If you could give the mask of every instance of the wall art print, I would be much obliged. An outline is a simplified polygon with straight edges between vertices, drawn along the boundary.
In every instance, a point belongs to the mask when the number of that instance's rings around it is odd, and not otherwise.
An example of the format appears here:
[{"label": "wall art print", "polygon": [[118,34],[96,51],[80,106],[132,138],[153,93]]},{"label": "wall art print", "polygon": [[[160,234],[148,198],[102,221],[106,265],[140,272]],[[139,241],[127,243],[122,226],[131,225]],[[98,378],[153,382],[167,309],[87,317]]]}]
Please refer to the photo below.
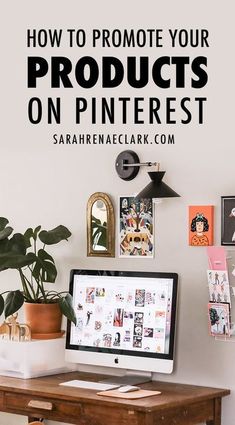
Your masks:
[{"label": "wall art print", "polygon": [[225,302],[231,304],[230,292],[230,288],[229,283],[228,274],[227,270],[208,270],[207,273],[208,284],[209,290],[209,298],[211,302],[221,303]]},{"label": "wall art print", "polygon": [[120,197],[119,212],[120,227],[119,234],[119,256],[125,258],[131,256],[137,258],[153,258],[154,254],[154,247],[153,232],[154,228],[153,221],[153,206],[152,199],[141,199],[137,200],[134,196],[126,196]]},{"label": "wall art print", "polygon": [[210,205],[208,206],[189,206],[189,245],[194,246],[204,246],[213,245],[213,238],[214,230],[213,226],[214,216],[214,206]]},{"label": "wall art print", "polygon": [[229,304],[225,303],[209,303],[208,305],[209,327],[209,331],[210,335],[215,336],[230,336],[231,331],[230,330],[230,313]]},{"label": "wall art print", "polygon": [[221,198],[221,245],[235,245],[235,196],[224,196],[222,197]]}]

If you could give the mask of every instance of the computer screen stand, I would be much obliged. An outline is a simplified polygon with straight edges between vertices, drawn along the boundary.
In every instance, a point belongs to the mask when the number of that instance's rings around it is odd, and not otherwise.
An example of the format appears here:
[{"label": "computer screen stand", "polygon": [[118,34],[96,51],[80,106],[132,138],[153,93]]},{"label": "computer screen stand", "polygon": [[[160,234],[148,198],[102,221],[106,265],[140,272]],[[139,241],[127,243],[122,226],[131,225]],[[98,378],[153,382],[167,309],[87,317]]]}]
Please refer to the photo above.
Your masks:
[{"label": "computer screen stand", "polygon": [[120,376],[114,376],[110,377],[107,379],[100,381],[101,383],[123,385],[136,385],[147,382],[152,381],[152,374],[151,372],[133,371],[128,370],[124,375]]}]

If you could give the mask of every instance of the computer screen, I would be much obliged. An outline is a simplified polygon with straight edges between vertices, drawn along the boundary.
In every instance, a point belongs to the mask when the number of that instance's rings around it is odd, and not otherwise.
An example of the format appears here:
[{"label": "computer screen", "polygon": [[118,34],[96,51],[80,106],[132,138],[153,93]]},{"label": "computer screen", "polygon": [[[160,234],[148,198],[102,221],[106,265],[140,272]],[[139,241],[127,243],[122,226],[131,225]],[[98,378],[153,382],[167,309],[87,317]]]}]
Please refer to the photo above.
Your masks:
[{"label": "computer screen", "polygon": [[178,277],[176,273],[137,272],[93,270],[72,270],[70,280],[70,292],[73,298],[73,305],[77,319],[77,325],[68,322],[66,350],[72,354],[66,358],[71,361],[106,366],[116,366],[133,369],[157,371],[171,373],[173,365],[174,343],[176,311],[177,285]]}]

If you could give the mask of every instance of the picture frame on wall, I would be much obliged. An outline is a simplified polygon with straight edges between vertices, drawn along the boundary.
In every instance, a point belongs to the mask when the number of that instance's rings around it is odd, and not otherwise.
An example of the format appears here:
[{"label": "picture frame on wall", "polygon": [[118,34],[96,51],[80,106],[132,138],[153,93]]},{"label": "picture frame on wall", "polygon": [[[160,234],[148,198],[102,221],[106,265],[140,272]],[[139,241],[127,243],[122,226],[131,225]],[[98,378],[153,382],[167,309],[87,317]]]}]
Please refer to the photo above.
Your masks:
[{"label": "picture frame on wall", "polygon": [[188,207],[189,215],[188,214],[189,220],[189,230],[188,234],[189,240],[189,245],[194,247],[199,246],[206,246],[213,245],[214,233],[214,205],[193,205]]},{"label": "picture frame on wall", "polygon": [[119,257],[124,258],[154,258],[154,231],[153,208],[153,204],[152,199],[136,199],[135,196],[120,196],[119,201]]},{"label": "picture frame on wall", "polygon": [[221,199],[221,245],[235,245],[235,196],[222,196]]},{"label": "picture frame on wall", "polygon": [[231,332],[230,327],[231,327],[230,318],[230,311],[229,304],[227,303],[208,303],[208,310],[209,334],[213,336],[230,336]]}]

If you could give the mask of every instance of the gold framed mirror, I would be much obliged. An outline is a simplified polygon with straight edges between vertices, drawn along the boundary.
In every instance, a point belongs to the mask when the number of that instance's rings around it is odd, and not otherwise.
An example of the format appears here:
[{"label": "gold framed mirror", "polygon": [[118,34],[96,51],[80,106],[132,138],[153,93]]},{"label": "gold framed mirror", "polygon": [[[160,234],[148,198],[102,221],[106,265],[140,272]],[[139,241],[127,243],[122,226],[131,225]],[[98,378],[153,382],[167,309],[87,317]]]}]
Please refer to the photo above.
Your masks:
[{"label": "gold framed mirror", "polygon": [[90,196],[87,205],[87,256],[115,257],[115,226],[114,211],[113,206],[111,200],[107,194],[100,192],[96,192]]}]

